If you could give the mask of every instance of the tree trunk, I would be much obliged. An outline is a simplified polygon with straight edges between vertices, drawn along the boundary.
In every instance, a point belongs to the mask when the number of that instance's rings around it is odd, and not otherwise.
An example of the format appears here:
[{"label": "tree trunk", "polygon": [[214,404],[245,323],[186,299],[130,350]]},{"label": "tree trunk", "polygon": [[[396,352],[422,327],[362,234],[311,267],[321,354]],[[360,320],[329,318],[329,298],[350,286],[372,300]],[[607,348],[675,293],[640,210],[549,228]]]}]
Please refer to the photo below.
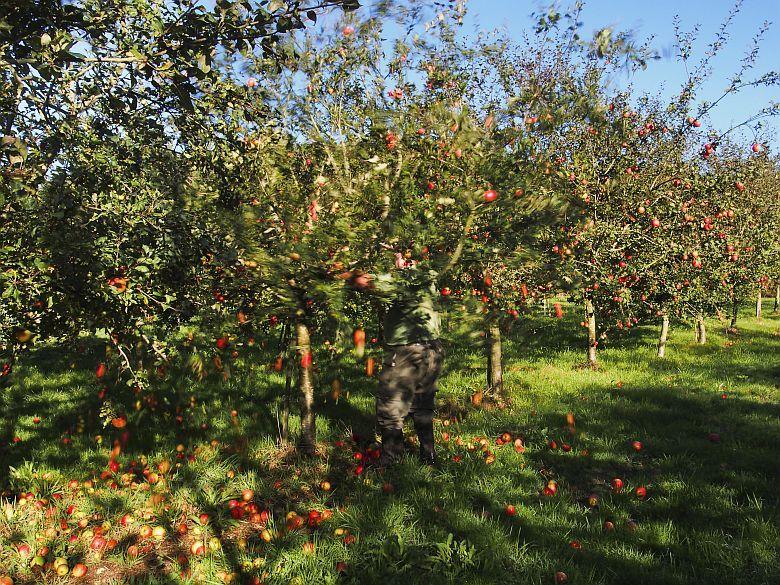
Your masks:
[{"label": "tree trunk", "polygon": [[588,362],[591,366],[595,366],[597,362],[596,348],[597,344],[596,317],[592,299],[586,295],[585,298],[585,308],[588,333],[588,341],[587,356]]},{"label": "tree trunk", "polygon": [[292,373],[290,364],[288,362],[285,369],[286,374],[285,385],[285,390],[283,398],[280,435],[281,443],[285,446],[289,441],[289,426],[290,404],[290,397],[292,382]]},{"label": "tree trunk", "polygon": [[706,326],[703,315],[699,313],[696,318],[696,342],[700,345],[705,345],[707,341]]},{"label": "tree trunk", "polygon": [[486,337],[487,343],[487,381],[488,391],[498,393],[503,393],[502,345],[501,334],[500,329],[497,323],[490,323]]},{"label": "tree trunk", "polygon": [[665,354],[666,346],[668,338],[669,326],[669,317],[665,313],[662,317],[662,322],[657,354],[659,358],[664,358]]},{"label": "tree trunk", "polygon": [[730,329],[736,329],[738,316],[739,303],[734,299],[732,309],[732,317],[730,325]]},{"label": "tree trunk", "polygon": [[300,452],[304,454],[314,454],[316,442],[316,424],[314,410],[314,388],[311,367],[311,353],[310,336],[308,328],[302,321],[296,321],[296,347],[299,359],[299,376],[298,385],[300,393],[300,407],[301,411],[300,432],[298,447]]},{"label": "tree trunk", "polygon": [[758,290],[757,296],[756,309],[756,319],[760,321],[761,321],[762,317],[762,291],[760,287]]},{"label": "tree trunk", "polygon": [[776,287],[776,292],[774,306],[774,311],[775,313],[780,312],[780,285],[779,283]]}]

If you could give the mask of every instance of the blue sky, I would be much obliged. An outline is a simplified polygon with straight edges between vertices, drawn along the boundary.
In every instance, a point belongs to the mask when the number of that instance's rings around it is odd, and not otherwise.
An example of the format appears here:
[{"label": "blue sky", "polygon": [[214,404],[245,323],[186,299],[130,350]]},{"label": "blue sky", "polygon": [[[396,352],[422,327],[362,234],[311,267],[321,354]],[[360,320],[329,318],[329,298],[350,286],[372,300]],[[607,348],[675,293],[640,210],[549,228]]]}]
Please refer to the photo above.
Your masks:
[{"label": "blue sky", "polygon": [[[638,91],[654,92],[660,88],[669,95],[678,91],[685,77],[684,67],[675,59],[673,18],[679,15],[683,31],[689,31],[699,25],[694,62],[705,52],[736,0],[586,0],[583,13],[584,33],[589,37],[595,31],[608,26],[618,30],[633,30],[640,41],[650,36],[655,37],[650,45],[665,57],[650,62],[647,69],[633,78],[626,77],[616,80],[620,85],[632,83]],[[699,97],[703,100],[714,100],[721,96],[730,76],[738,70],[740,62],[751,45],[751,40],[765,21],[773,23],[761,43],[760,55],[753,71],[756,76],[772,70],[780,70],[780,0],[743,0],[741,10],[729,28],[731,38],[713,62],[713,74]],[[543,6],[548,6],[553,0],[466,0],[469,10],[464,29],[466,33],[477,29],[505,28],[511,33],[520,33],[532,26],[531,13]],[[745,120],[771,102],[780,102],[780,86],[765,88],[749,89],[723,100],[704,122],[703,130],[712,129],[723,131]],[[776,152],[780,146],[780,119],[764,119],[764,126],[756,136],[751,129],[745,129],[736,136],[746,141],[758,140],[767,144]],[[572,4],[571,0],[559,0],[558,4],[562,9]],[[212,8],[215,0],[199,0],[204,5]],[[362,0],[363,6],[370,6],[373,0]],[[330,22],[333,18],[326,18],[321,22]]]},{"label": "blue sky", "polygon": [[[651,0],[591,0],[586,2],[583,14],[584,31],[588,34],[605,26],[636,31],[639,40],[654,34],[652,46],[665,56],[662,60],[651,61],[647,69],[631,81],[627,76],[617,83],[633,82],[637,89],[651,91],[661,88],[670,93],[678,89],[685,76],[684,68],[675,58],[673,21],[674,15],[679,15],[683,30],[689,30],[700,24],[700,30],[695,48],[697,56],[703,54],[734,2],[730,0]],[[773,69],[780,70],[780,0],[744,0],[742,9],[731,26],[731,39],[713,63],[714,73],[701,98],[714,99],[720,96],[729,76],[738,69],[739,64],[760,26],[767,20],[774,23],[763,39],[760,55],[754,73],[764,73]],[[528,0],[469,0],[470,13],[466,25],[469,29],[477,24],[482,28],[505,28],[512,32],[519,32],[531,26],[530,14],[541,4]],[[720,130],[741,122],[771,101],[780,102],[780,86],[745,91],[720,103],[709,119],[714,127]],[[780,120],[769,119],[759,138],[776,147],[780,144]],[[747,140],[753,139],[753,131],[748,131],[742,136]]]}]

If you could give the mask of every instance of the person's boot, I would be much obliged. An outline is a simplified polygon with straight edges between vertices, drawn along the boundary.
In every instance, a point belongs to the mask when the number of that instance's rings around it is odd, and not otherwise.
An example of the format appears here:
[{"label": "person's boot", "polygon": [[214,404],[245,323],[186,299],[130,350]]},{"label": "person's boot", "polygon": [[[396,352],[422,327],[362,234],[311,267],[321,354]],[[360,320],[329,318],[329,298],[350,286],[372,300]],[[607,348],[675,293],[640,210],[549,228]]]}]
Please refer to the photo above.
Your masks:
[{"label": "person's boot", "polygon": [[382,449],[379,461],[379,466],[383,468],[387,467],[401,458],[404,452],[404,438],[402,429],[387,429],[381,431],[382,445]]},{"label": "person's boot", "polygon": [[415,422],[415,427],[420,445],[419,450],[419,458],[422,464],[434,466],[437,462],[435,452],[433,422]]}]

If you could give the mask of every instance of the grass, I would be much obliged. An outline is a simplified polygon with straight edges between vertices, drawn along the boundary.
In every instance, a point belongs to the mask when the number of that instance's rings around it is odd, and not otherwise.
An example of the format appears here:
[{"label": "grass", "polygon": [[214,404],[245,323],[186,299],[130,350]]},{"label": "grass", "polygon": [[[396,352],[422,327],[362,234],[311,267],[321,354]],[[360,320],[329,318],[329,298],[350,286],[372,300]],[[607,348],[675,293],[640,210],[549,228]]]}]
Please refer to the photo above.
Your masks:
[{"label": "grass", "polygon": [[[373,381],[364,377],[350,359],[343,368],[345,396],[336,404],[323,391],[317,423],[322,456],[306,461],[276,446],[278,408],[283,380],[263,366],[271,357],[257,350],[240,357],[229,382],[170,380],[157,390],[161,406],[134,425],[118,461],[123,469],[103,479],[111,445],[121,431],[102,427],[94,370],[98,345],[77,356],[49,347],[37,349],[15,372],[15,384],[0,394],[0,489],[5,489],[0,520],[0,574],[8,573],[19,583],[72,579],[33,569],[18,551],[19,544],[50,548],[44,562],[63,556],[70,566],[83,561],[89,574],[78,582],[127,583],[386,583],[551,584],[560,570],[575,584],[780,584],[780,510],[776,485],[780,468],[780,318],[766,313],[762,323],[743,315],[738,336],[726,336],[720,323],[709,322],[709,344],[695,346],[691,327],[673,326],[666,359],[655,358],[655,327],[643,327],[601,351],[598,370],[579,368],[584,356],[574,313],[562,321],[541,317],[522,322],[505,341],[505,381],[511,401],[506,409],[473,408],[468,398],[484,381],[481,345],[461,331],[450,335],[447,369],[440,386],[437,434],[442,462],[437,470],[419,466],[411,457],[381,476],[370,468],[357,476],[354,453],[365,453],[373,437]],[[272,516],[266,526],[232,518],[228,504],[253,489],[255,502]],[[306,520],[310,510],[325,511],[323,520],[288,531],[285,518],[291,510]],[[88,547],[99,527],[117,544],[112,551],[93,552]],[[154,484],[140,472],[168,460],[174,465]],[[505,431],[524,440],[524,454],[495,441]],[[142,539],[138,533],[143,524],[167,529],[163,539]],[[489,465],[477,441],[484,437],[496,461]],[[194,541],[204,541],[208,554],[191,555]],[[555,496],[540,493],[550,479],[558,484]],[[609,488],[616,476],[626,484],[620,493]],[[634,495],[637,486],[647,487],[645,500]],[[129,512],[134,518],[123,527],[118,519]],[[504,513],[507,503],[517,507],[514,517]],[[209,513],[208,524],[199,523],[200,513]],[[20,495],[35,493],[27,504]]]}]

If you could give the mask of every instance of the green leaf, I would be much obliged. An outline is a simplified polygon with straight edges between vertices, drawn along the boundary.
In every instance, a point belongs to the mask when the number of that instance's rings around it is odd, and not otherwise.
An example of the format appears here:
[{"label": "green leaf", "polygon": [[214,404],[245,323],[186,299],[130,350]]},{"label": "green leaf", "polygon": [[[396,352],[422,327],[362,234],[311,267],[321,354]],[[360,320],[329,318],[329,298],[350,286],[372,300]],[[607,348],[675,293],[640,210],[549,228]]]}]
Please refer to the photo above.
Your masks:
[{"label": "green leaf", "polygon": [[197,66],[204,74],[210,72],[211,68],[207,61],[207,57],[204,53],[197,56]]}]

